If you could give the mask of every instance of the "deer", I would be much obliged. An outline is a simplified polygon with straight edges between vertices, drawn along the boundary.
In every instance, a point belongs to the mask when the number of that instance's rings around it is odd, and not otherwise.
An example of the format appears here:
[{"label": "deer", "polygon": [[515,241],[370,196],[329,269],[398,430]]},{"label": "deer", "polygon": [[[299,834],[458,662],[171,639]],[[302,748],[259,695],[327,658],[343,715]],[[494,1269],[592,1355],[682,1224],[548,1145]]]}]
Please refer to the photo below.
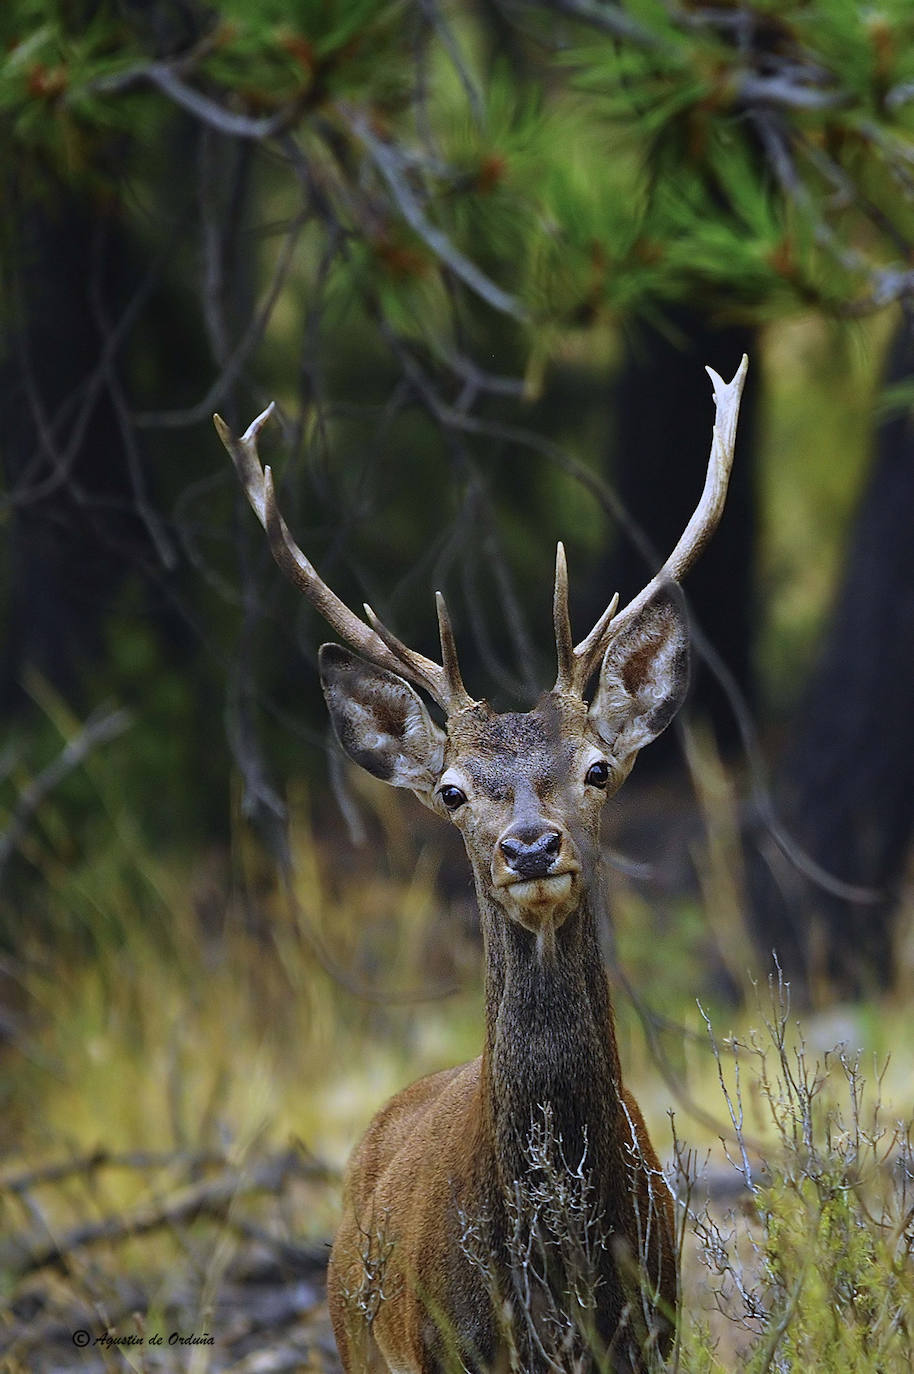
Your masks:
[{"label": "deer", "polygon": [[[294,540],[278,508],[270,466],[262,467],[256,444],[272,405],[237,439],[217,415],[214,422],[278,564],[343,641],[319,648],[319,674],[336,739],[353,762],[393,787],[405,788],[462,834],[475,885],[483,942],[485,1013],[483,1052],[472,1062],[428,1075],[402,1090],[377,1113],[350,1159],[344,1182],[343,1213],[328,1263],[328,1304],[344,1371],[439,1374],[449,1371],[642,1371],[658,1366],[671,1347],[677,1312],[678,1275],[673,1199],[636,1100],[623,1085],[610,990],[598,936],[604,906],[600,837],[601,810],[626,779],[640,750],[665,730],[684,700],[689,682],[690,634],[681,582],[721,520],[733,456],[747,358],[729,384],[709,367],[715,406],[711,448],[702,495],[679,541],[656,575],[622,610],[614,597],[582,641],[572,641],[565,548],[557,547],[553,605],[558,672],[555,682],[530,711],[498,713],[463,686],[449,610],[436,593],[441,663],[400,642],[366,603],[362,620],[327,586]],[[444,714],[439,725],[420,692]]]}]

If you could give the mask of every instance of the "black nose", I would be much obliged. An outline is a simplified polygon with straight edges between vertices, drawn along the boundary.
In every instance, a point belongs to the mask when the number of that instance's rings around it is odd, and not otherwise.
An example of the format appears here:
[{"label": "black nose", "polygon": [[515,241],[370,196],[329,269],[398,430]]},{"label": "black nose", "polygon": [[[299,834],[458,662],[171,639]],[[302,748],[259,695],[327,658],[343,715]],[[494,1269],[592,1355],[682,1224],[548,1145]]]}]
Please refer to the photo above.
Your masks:
[{"label": "black nose", "polygon": [[501,851],[509,868],[523,879],[533,879],[543,877],[547,874],[561,847],[561,833],[551,829],[531,835],[516,834],[505,836],[500,842]]}]

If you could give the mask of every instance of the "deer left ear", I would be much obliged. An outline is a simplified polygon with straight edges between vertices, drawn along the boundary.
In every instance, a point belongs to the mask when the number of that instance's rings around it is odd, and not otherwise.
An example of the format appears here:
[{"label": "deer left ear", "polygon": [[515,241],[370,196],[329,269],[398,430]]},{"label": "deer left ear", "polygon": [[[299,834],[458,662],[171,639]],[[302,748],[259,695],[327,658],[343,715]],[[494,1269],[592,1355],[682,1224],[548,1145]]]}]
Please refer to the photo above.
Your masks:
[{"label": "deer left ear", "polygon": [[689,682],[689,633],[684,597],[678,585],[669,581],[654,594],[631,624],[624,626],[610,643],[604,657],[596,691],[588,712],[592,726],[607,745],[622,776],[627,775],[639,750],[658,736],[672,720],[686,696]]}]

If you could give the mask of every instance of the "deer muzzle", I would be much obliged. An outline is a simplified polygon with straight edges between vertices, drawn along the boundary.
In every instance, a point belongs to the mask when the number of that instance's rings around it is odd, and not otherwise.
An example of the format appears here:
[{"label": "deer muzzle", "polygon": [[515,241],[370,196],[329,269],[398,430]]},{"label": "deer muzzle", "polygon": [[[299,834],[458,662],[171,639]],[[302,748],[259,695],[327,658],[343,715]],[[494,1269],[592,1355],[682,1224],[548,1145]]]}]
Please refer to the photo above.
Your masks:
[{"label": "deer muzzle", "polygon": [[551,822],[542,820],[532,823],[511,825],[497,841],[492,863],[492,878],[500,899],[512,917],[533,930],[545,920],[566,914],[571,905],[575,879],[581,867],[573,851],[573,846],[566,832]]}]

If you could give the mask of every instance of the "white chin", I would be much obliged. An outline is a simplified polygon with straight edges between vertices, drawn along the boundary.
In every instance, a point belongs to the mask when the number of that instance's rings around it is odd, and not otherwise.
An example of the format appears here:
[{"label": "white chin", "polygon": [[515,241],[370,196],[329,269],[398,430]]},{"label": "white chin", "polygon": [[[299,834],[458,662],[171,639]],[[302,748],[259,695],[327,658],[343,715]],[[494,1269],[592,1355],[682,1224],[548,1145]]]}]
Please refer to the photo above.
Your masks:
[{"label": "white chin", "polygon": [[572,874],[567,873],[513,883],[505,889],[505,895],[512,904],[522,907],[551,907],[564,901],[570,895],[572,884]]}]

